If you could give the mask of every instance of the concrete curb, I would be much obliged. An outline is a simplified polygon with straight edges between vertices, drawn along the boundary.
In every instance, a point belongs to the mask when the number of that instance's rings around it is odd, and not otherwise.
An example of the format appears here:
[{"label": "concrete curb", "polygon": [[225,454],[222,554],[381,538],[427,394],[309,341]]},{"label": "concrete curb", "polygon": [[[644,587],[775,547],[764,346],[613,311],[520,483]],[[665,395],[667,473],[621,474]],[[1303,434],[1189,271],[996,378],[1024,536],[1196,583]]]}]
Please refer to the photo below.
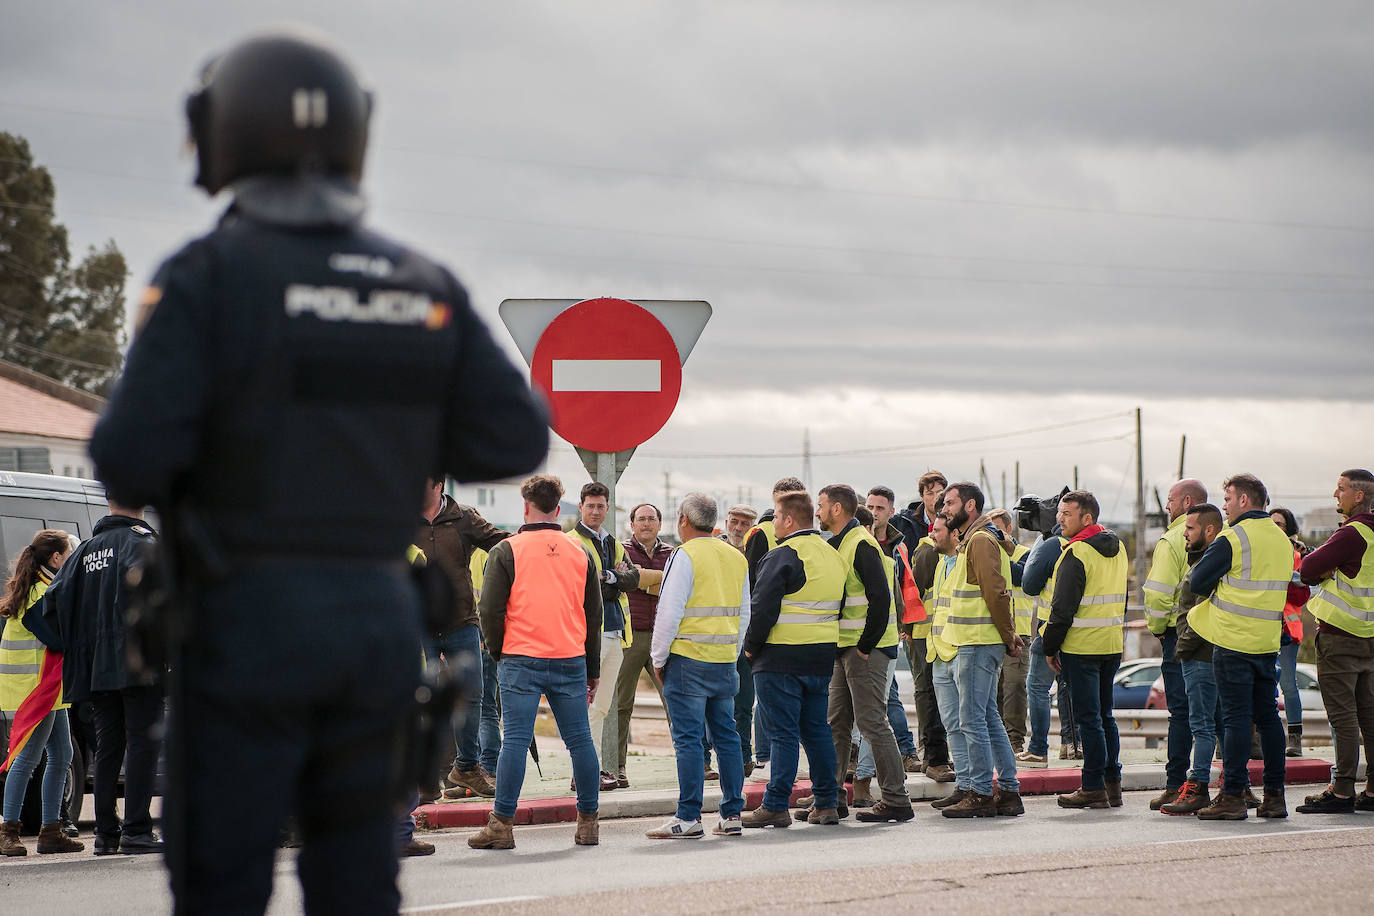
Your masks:
[{"label": "concrete curb", "polygon": [[[626,818],[674,815],[677,804],[677,789],[620,789],[601,794],[598,806],[601,818]],[[415,811],[416,823],[427,828],[477,827],[486,824],[493,803],[489,798],[423,805]],[[1018,770],[1023,795],[1070,793],[1081,786],[1081,770],[1075,766]],[[520,802],[515,815],[515,825],[569,822],[576,820],[576,799],[572,796],[532,799]],[[1310,758],[1295,758],[1286,760],[1286,782],[1291,785],[1329,782],[1332,765],[1328,761]],[[1155,764],[1124,765],[1122,775],[1123,791],[1162,790],[1165,786],[1164,768]],[[952,792],[952,784],[937,783],[922,775],[910,775],[905,784],[913,802],[933,800]],[[746,781],[744,791],[746,810],[761,805],[766,783]],[[722,795],[716,785],[708,783],[703,799],[703,812],[717,811]],[[811,781],[798,779],[792,795],[792,803],[811,792]],[[1252,785],[1260,785],[1263,767],[1262,761],[1250,761],[1249,768]]]}]

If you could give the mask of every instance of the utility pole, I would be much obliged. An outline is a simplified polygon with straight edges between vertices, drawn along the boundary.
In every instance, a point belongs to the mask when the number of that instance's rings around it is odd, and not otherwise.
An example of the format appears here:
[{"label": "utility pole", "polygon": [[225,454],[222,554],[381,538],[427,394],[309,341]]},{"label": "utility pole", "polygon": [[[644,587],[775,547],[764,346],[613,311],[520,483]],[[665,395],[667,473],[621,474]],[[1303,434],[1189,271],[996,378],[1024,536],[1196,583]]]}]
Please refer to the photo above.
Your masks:
[{"label": "utility pole", "polygon": [[1002,501],[1001,505],[1004,507],[1008,507],[1007,496],[1007,475],[1005,469],[1001,473],[1001,485]]},{"label": "utility pole", "polygon": [[1186,434],[1182,434],[1181,438],[1178,469],[1178,479],[1182,481],[1184,473],[1184,460],[1186,449]]},{"label": "utility pole", "polygon": [[992,496],[990,481],[987,474],[984,460],[980,457],[979,484],[989,500]]},{"label": "utility pole", "polygon": [[1073,467],[1073,489],[1076,490],[1078,489],[1078,466],[1075,464]]},{"label": "utility pole", "polygon": [[662,511],[665,518],[671,513],[671,469],[663,471],[664,479],[664,503]]},{"label": "utility pole", "polygon": [[803,444],[802,482],[809,490],[811,486],[812,471],[811,456],[811,445],[809,433],[809,428],[804,428]]},{"label": "utility pole", "polygon": [[1022,495],[1022,491],[1020,482],[1019,463],[1019,459],[1015,463],[1015,495],[1017,500],[1019,501]]},{"label": "utility pole", "polygon": [[1136,419],[1136,486],[1137,494],[1135,523],[1136,537],[1135,553],[1136,581],[1138,585],[1144,582],[1145,566],[1145,513],[1143,471],[1143,447],[1141,431],[1141,410],[1138,406],[1135,411]]}]

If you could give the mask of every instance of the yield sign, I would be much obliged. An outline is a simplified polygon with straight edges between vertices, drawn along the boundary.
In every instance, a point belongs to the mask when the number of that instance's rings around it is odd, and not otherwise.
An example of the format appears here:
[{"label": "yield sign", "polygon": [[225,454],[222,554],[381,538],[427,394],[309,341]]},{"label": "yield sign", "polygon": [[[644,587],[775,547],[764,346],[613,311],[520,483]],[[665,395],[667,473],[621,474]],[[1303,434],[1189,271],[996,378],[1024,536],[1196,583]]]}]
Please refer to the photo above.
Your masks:
[{"label": "yield sign", "polygon": [[572,300],[505,300],[499,311],[530,365],[533,383],[544,392],[552,408],[554,430],[571,443],[592,452],[619,452],[636,447],[661,429],[673,412],[681,387],[681,367],[710,315],[710,307],[706,302],[630,301],[610,297],[577,302]]}]

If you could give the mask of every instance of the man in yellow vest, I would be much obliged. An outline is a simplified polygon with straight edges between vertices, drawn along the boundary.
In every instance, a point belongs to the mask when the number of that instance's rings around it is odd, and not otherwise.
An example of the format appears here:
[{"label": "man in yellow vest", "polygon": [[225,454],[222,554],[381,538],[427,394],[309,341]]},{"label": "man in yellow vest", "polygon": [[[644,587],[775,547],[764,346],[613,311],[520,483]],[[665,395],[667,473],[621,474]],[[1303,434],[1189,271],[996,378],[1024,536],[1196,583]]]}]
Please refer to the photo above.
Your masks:
[{"label": "man in yellow vest", "polygon": [[839,620],[838,650],[829,687],[828,716],[837,763],[837,781],[842,783],[850,752],[852,731],[855,725],[872,750],[881,797],[871,808],[856,815],[863,822],[905,822],[915,817],[905,786],[905,772],[887,712],[889,661],[895,661],[898,641],[890,581],[882,553],[871,531],[855,518],[859,503],[856,491],[846,484],[831,484],[818,493],[817,516],[822,528],[830,533],[830,544],[839,554],[846,568],[845,597]]},{"label": "man in yellow vest", "polygon": [[[946,488],[943,511],[959,538],[960,545],[952,573],[949,612],[941,638],[956,649],[954,673],[959,695],[958,727],[968,748],[970,793],[963,800],[942,810],[944,817],[961,818],[1020,815],[1023,811],[1013,752],[997,706],[997,685],[1003,658],[1021,654],[1025,644],[1015,632],[1010,592],[1010,546],[982,515],[986,497],[972,482],[961,481]],[[994,769],[997,782],[994,795]]]},{"label": "man in yellow vest", "polygon": [[740,682],[736,662],[750,619],[750,601],[746,561],[738,549],[712,535],[717,515],[716,500],[702,493],[688,493],[680,503],[676,531],[682,546],[673,551],[665,569],[659,596],[650,656],[663,688],[677,760],[679,799],[675,817],[646,835],[654,839],[698,838],[704,835],[700,817],[704,790],[703,738],[708,731],[719,761],[721,794],[720,819],[712,833],[723,836],[740,836],[744,767],[734,720],[734,699]]},{"label": "man in yellow vest", "polygon": [[[778,499],[789,493],[806,492],[805,486],[798,477],[790,476],[779,479],[772,488],[772,508],[767,509],[745,535],[743,550],[748,566],[751,588],[756,576],[759,565],[766,554],[778,545],[774,519]],[[752,708],[754,722],[743,731],[754,731],[754,756],[757,767],[768,764],[771,744],[766,711],[761,703]],[[741,664],[742,679],[746,674],[750,682],[749,693],[755,695],[752,670],[746,657]],[[742,685],[741,694],[746,692]]]},{"label": "man in yellow vest", "polygon": [[1063,495],[1056,514],[1062,535],[1068,539],[1056,565],[1050,615],[1042,634],[1043,653],[1056,673],[1062,670],[1072,695],[1073,708],[1084,753],[1081,788],[1058,798],[1060,808],[1104,808],[1122,806],[1119,732],[1112,711],[1113,679],[1120,665],[1123,648],[1129,562],[1120,537],[1097,522],[1101,507],[1089,491],[1077,490]]},{"label": "man in yellow vest", "polygon": [[959,687],[955,675],[956,648],[944,640],[944,631],[948,623],[953,582],[953,572],[958,560],[958,538],[944,515],[937,513],[929,523],[928,535],[922,542],[936,558],[926,602],[930,623],[928,634],[922,642],[925,654],[923,661],[929,670],[940,719],[947,731],[947,754],[955,788],[950,794],[932,802],[930,806],[939,810],[959,804],[972,793],[967,745],[959,728]]},{"label": "man in yellow vest", "polygon": [[1355,783],[1362,733],[1367,769],[1374,760],[1374,474],[1365,469],[1351,469],[1340,475],[1334,494],[1343,523],[1321,547],[1303,559],[1300,572],[1303,582],[1316,587],[1307,607],[1319,621],[1316,641],[1319,684],[1332,731],[1336,756],[1332,783],[1324,792],[1306,799],[1296,810],[1301,813],[1345,813],[1355,811],[1374,811],[1374,772],[1369,772],[1364,792],[1356,800]]},{"label": "man in yellow vest", "polygon": [[618,718],[609,714],[615,700],[615,686],[625,650],[632,642],[628,596],[639,584],[638,568],[629,562],[623,545],[602,527],[609,510],[609,489],[602,483],[594,481],[583,485],[579,497],[579,519],[571,532],[593,555],[602,593],[604,610],[602,632],[600,670],[609,687],[598,693],[589,706],[589,724],[600,751],[600,788],[606,792],[618,787],[617,775],[613,773],[618,761]]},{"label": "man in yellow vest", "polygon": [[[920,741],[920,772],[939,783],[955,782],[956,776],[950,760],[949,735],[943,722],[934,685],[931,663],[928,659],[928,644],[935,614],[933,589],[943,554],[933,541],[933,532],[939,517],[937,513],[932,516],[927,533],[911,548],[910,569],[914,586],[918,589],[926,607],[926,620],[903,626],[909,664],[912,672],[914,697]],[[947,533],[948,526],[942,523]]]},{"label": "man in yellow vest", "polygon": [[1277,708],[1276,663],[1288,586],[1294,566],[1294,552],[1286,534],[1271,522],[1265,509],[1269,498],[1264,484],[1252,474],[1238,474],[1224,481],[1223,509],[1229,525],[1206,550],[1188,575],[1192,592],[1207,597],[1188,613],[1189,626],[1213,646],[1213,665],[1223,716],[1223,789],[1210,806],[1196,813],[1199,819],[1243,820],[1248,816],[1245,794],[1249,785],[1248,762],[1250,755],[1252,722],[1259,733],[1264,760],[1263,797],[1256,816],[1279,819],[1288,816],[1284,797],[1286,736]]},{"label": "man in yellow vest", "polygon": [[[1008,656],[1003,660],[998,689],[998,705],[1004,727],[1015,755],[1023,751],[1027,733],[1028,696],[1027,687],[1030,659],[1030,652],[1023,652],[1015,657]],[[1025,559],[1031,550],[1015,540],[1013,518],[1006,509],[998,508],[987,513],[987,519],[1000,530],[1011,549],[1011,591],[1015,633],[1029,646],[1033,636],[1034,599],[1026,595],[1020,584]]]},{"label": "man in yellow vest", "polygon": [[815,807],[810,816],[810,823],[838,825],[836,762],[827,716],[829,686],[839,634],[839,618],[845,595],[846,570],[838,552],[827,544],[813,526],[814,505],[806,493],[787,493],[775,501],[775,522],[778,544],[760,563],[751,588],[751,618],[743,648],[752,663],[760,709],[766,711],[770,730],[770,776],[761,807],[742,816],[743,827],[789,827],[792,820],[787,811],[797,772],[799,743],[805,746],[813,784]]},{"label": "man in yellow vest", "polygon": [[1175,657],[1178,633],[1179,596],[1189,568],[1185,528],[1188,510],[1207,502],[1206,487],[1195,478],[1177,481],[1170,489],[1165,504],[1169,517],[1169,525],[1155,546],[1149,571],[1142,588],[1148,629],[1160,639],[1162,654],[1161,670],[1169,716],[1166,762],[1166,786],[1163,793],[1149,803],[1152,811],[1177,800],[1180,789],[1188,778],[1189,751],[1193,744],[1189,721],[1188,691],[1184,680],[1182,663]]}]

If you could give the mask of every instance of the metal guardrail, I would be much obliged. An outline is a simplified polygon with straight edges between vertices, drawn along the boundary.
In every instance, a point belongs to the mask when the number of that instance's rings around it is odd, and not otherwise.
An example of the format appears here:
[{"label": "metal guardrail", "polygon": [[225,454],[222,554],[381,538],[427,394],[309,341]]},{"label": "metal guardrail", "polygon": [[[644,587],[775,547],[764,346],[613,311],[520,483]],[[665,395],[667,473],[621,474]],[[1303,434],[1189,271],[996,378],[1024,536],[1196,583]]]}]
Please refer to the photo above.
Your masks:
[{"label": "metal guardrail", "polygon": [[[1145,738],[1147,747],[1154,747],[1158,742],[1167,738],[1168,726],[1168,710],[1144,709],[1116,709],[1114,713],[1120,735],[1124,737]],[[1321,746],[1330,745],[1332,740],[1330,726],[1324,710],[1305,710],[1303,718],[1303,744],[1307,746]],[[653,694],[636,694],[633,718],[650,719],[664,719],[664,710],[657,696]],[[1052,709],[1051,735],[1058,735],[1060,726],[1058,709]],[[907,704],[905,708],[909,721],[915,722],[915,708]]]}]

